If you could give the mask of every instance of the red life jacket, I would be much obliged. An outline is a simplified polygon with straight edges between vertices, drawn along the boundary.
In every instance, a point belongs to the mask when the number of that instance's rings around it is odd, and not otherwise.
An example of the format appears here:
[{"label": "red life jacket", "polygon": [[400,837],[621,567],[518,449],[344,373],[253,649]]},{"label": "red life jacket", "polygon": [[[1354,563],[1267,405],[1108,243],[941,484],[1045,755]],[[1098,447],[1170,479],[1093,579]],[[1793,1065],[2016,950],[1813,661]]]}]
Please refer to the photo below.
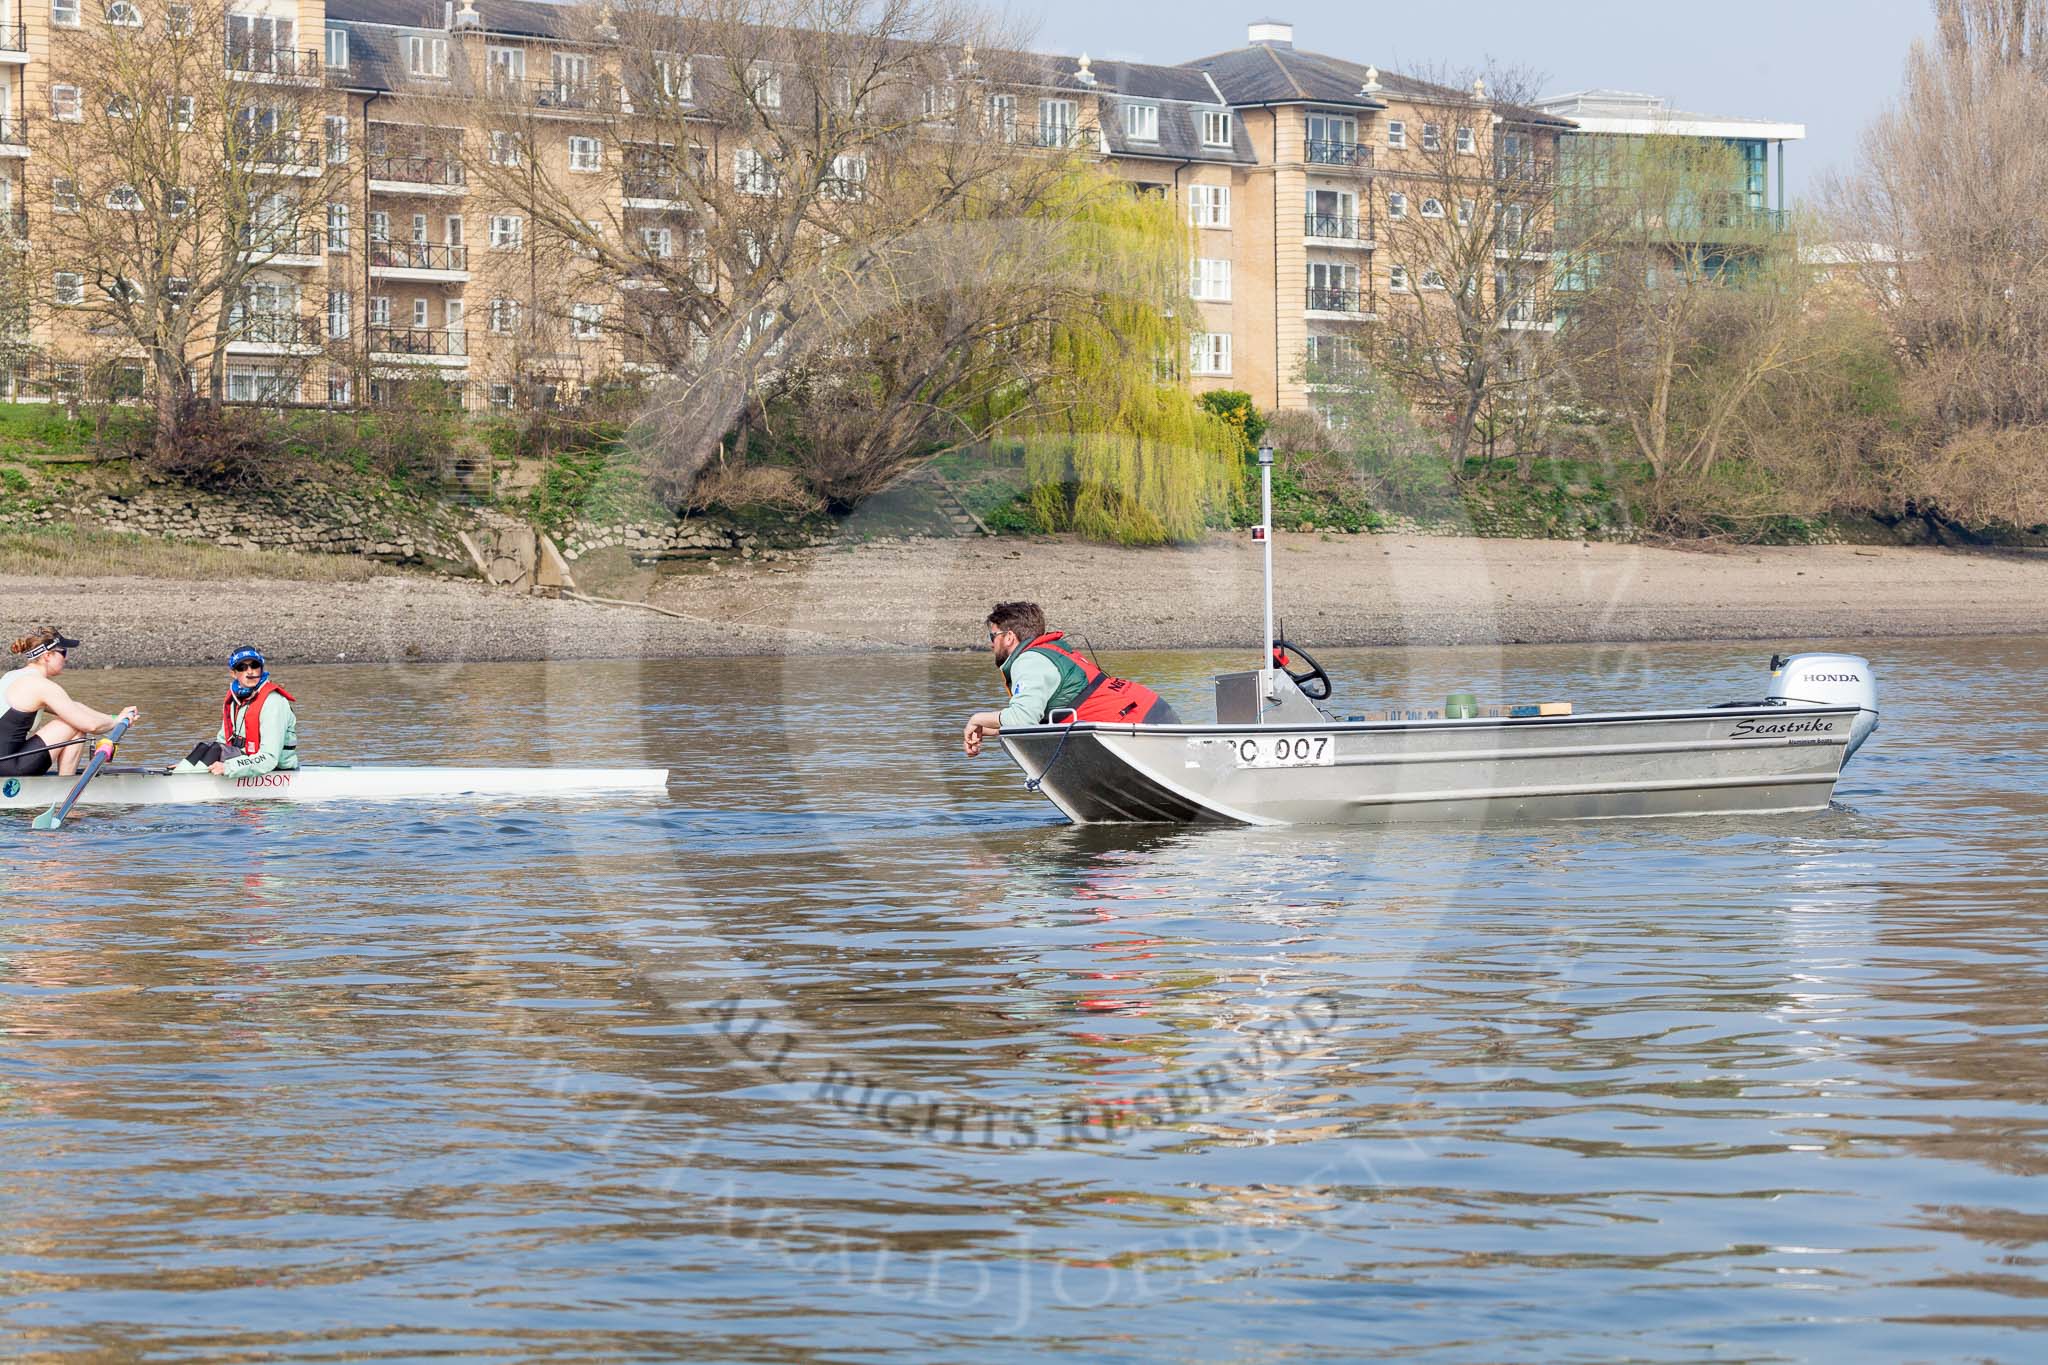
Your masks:
[{"label": "red life jacket", "polygon": [[234,741],[234,724],[238,710],[245,715],[245,728],[242,746],[243,755],[255,755],[261,750],[260,717],[264,702],[273,691],[295,705],[295,699],[274,681],[266,680],[246,703],[238,703],[231,688],[224,702],[221,732],[225,743],[232,745]]},{"label": "red life jacket", "polygon": [[1036,649],[1059,655],[1077,667],[1086,681],[1082,691],[1071,701],[1054,710],[1074,710],[1073,722],[1136,723],[1141,722],[1160,699],[1157,693],[1141,684],[1104,673],[1086,658],[1067,650],[1054,642],[1063,638],[1063,632],[1054,631],[1041,636],[1020,647],[1019,653]]}]

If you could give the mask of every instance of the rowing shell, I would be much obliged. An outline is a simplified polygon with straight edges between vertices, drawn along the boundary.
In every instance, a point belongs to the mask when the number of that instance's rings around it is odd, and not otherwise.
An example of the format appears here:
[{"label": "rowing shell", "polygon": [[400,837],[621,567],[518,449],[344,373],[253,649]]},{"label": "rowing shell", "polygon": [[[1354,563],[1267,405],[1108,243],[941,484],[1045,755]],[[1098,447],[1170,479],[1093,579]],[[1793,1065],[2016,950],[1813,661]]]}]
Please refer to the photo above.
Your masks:
[{"label": "rowing shell", "polygon": [[[159,770],[107,768],[86,788],[79,806],[169,805],[214,802],[272,801],[285,802],[368,801],[466,797],[548,799],[564,796],[665,791],[668,771],[664,769],[476,768],[323,765],[234,778],[209,774],[167,774]],[[75,777],[0,777],[0,810],[40,810],[61,799],[75,781]]]}]

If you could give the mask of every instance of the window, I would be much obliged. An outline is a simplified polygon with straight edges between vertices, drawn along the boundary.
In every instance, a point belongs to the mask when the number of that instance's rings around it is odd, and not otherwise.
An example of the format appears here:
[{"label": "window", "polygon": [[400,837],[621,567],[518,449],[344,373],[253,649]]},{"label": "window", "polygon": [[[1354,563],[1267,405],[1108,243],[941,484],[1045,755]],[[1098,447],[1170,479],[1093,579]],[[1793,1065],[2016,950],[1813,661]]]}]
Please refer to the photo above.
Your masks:
[{"label": "window", "polygon": [[1134,141],[1155,142],[1159,141],[1159,107],[1154,104],[1127,104],[1124,109],[1124,130],[1127,138]]},{"label": "window", "polygon": [[518,301],[505,298],[494,298],[490,301],[489,316],[489,329],[493,334],[508,335],[517,333],[521,306]]},{"label": "window", "polygon": [[1041,99],[1039,106],[1039,127],[1037,141],[1040,146],[1061,147],[1070,145],[1074,140],[1078,117],[1078,103],[1065,99]]},{"label": "window", "polygon": [[51,0],[51,20],[54,25],[75,27],[80,25],[81,21],[79,0]]},{"label": "window", "polygon": [[1458,201],[1457,218],[1458,224],[1462,226],[1470,226],[1474,220],[1476,209],[1476,201],[1470,198],[1462,198]]},{"label": "window", "polygon": [[1405,121],[1401,120],[1389,120],[1386,126],[1387,144],[1390,149],[1401,149],[1407,147],[1407,133]]},{"label": "window", "polygon": [[82,96],[78,86],[69,84],[51,84],[50,91],[51,115],[54,120],[75,122],[82,121]]},{"label": "window", "polygon": [[521,165],[520,145],[518,134],[507,131],[495,130],[490,133],[488,156],[491,165],[515,167]]},{"label": "window", "polygon": [[143,207],[142,197],[134,186],[124,184],[111,187],[106,197],[106,206],[110,209],[121,211],[141,211]]},{"label": "window", "polygon": [[782,85],[780,73],[767,65],[755,65],[750,72],[750,93],[759,106],[766,109],[780,109],[782,102]]},{"label": "window", "polygon": [[230,369],[227,374],[227,397],[230,401],[282,403],[296,401],[298,383],[289,376],[266,370]]},{"label": "window", "polygon": [[690,59],[670,56],[658,56],[655,60],[655,74],[658,88],[665,97],[680,103],[690,103],[694,97],[693,65]]},{"label": "window", "polygon": [[327,206],[326,219],[326,240],[328,253],[345,254],[349,251],[350,206],[346,203],[331,203]]},{"label": "window", "polygon": [[1407,267],[1399,264],[1390,266],[1389,279],[1389,288],[1391,292],[1408,292],[1410,288]]},{"label": "window", "polygon": [[445,78],[448,73],[448,43],[445,37],[412,35],[406,38],[407,61],[409,74],[420,77]]},{"label": "window", "polygon": [[346,70],[350,64],[349,53],[348,30],[330,26],[325,32],[325,65],[331,69]]},{"label": "window", "polygon": [[1458,153],[1471,155],[1476,153],[1476,140],[1473,128],[1466,126],[1458,126],[1455,131],[1455,146]]},{"label": "window", "polygon": [[868,164],[865,155],[857,153],[847,153],[834,156],[830,176],[823,188],[829,196],[844,200],[857,200],[863,197],[868,173]]},{"label": "window", "polygon": [[1389,192],[1388,197],[1388,215],[1390,219],[1402,219],[1406,217],[1407,203],[1405,194],[1398,192]]},{"label": "window", "polygon": [[388,211],[372,210],[369,216],[369,240],[373,243],[384,243],[389,241],[390,233],[390,220]]},{"label": "window", "polygon": [[1193,339],[1192,354],[1192,371],[1198,375],[1228,375],[1231,370],[1231,333],[1196,333]]},{"label": "window", "polygon": [[1194,185],[1189,187],[1189,220],[1192,225],[1208,228],[1225,228],[1229,226],[1230,209],[1229,186]]},{"label": "window", "polygon": [[957,89],[951,82],[923,87],[921,98],[921,116],[928,120],[950,120],[957,111]]},{"label": "window", "polygon": [[174,187],[167,191],[165,197],[165,210],[169,217],[185,217],[190,213],[191,203],[191,189],[184,187]]},{"label": "window", "polygon": [[164,286],[164,296],[175,304],[183,304],[190,295],[191,283],[189,277],[172,276],[166,278]]},{"label": "window", "polygon": [[598,303],[575,303],[571,310],[571,335],[578,339],[593,339],[601,336],[603,305]]},{"label": "window", "polygon": [[373,296],[368,301],[367,324],[374,327],[389,327],[391,317],[391,299],[387,296]]},{"label": "window", "polygon": [[116,93],[108,96],[105,112],[108,117],[126,120],[134,119],[135,111],[133,100],[125,94]]},{"label": "window", "polygon": [[833,109],[846,113],[857,113],[855,93],[851,77],[843,74],[835,74],[832,79],[829,96],[830,105]]},{"label": "window", "polygon": [[734,161],[735,186],[740,192],[753,195],[771,195],[779,192],[779,173],[764,155],[753,149],[742,148],[735,152]]},{"label": "window", "polygon": [[[1227,111],[1204,111],[1201,115],[1201,138],[1203,145],[1213,147],[1230,147],[1233,143],[1231,114]],[[1227,352],[1228,336],[1224,340]]]},{"label": "window", "polygon": [[1017,127],[1017,98],[1012,94],[996,94],[989,97],[987,103],[987,122],[990,132],[1000,140],[1015,141]]},{"label": "window", "polygon": [[569,244],[571,249],[576,255],[588,259],[598,259],[601,255],[604,236],[604,225],[601,221],[582,220],[582,235],[571,239]]},{"label": "window", "polygon": [[426,329],[430,326],[429,307],[428,299],[415,297],[412,301],[412,309],[411,326],[416,329]]},{"label": "window", "polygon": [[411,216],[410,233],[410,241],[415,244],[425,244],[428,240],[428,216],[424,213],[415,213]]},{"label": "window", "polygon": [[494,409],[509,410],[514,406],[514,388],[511,384],[501,383],[492,383],[489,390],[489,406]]},{"label": "window", "polygon": [[1441,272],[1434,268],[1425,268],[1420,277],[1421,287],[1426,290],[1446,290],[1446,285]]},{"label": "window", "polygon": [[662,227],[643,227],[640,232],[643,249],[649,257],[667,259],[673,254],[673,230],[663,225]]},{"label": "window", "polygon": [[1441,200],[1434,197],[1426,197],[1421,203],[1420,210],[1421,216],[1426,219],[1441,219],[1446,215]]},{"label": "window", "polygon": [[79,211],[80,203],[75,181],[71,178],[57,177],[50,180],[50,193],[53,210],[59,212],[74,213]]},{"label": "window", "polygon": [[573,172],[595,172],[601,169],[601,142],[597,138],[585,136],[572,136],[569,140],[569,169]]},{"label": "window", "polygon": [[1201,258],[1191,262],[1191,296],[1195,299],[1214,302],[1227,302],[1231,299],[1232,263],[1229,259]]},{"label": "window", "polygon": [[131,0],[110,0],[105,9],[106,21],[110,25],[141,28],[143,21],[140,10]]},{"label": "window", "polygon": [[345,164],[349,157],[349,126],[347,117],[330,115],[324,118],[326,157],[329,164]]},{"label": "window", "polygon": [[352,403],[352,388],[351,379],[345,375],[334,375],[329,378],[327,387],[328,403],[336,405],[346,405]]},{"label": "window", "polygon": [[172,127],[179,130],[188,130],[193,126],[196,110],[194,96],[171,96],[168,100],[167,113],[169,122]]},{"label": "window", "polygon": [[490,245],[496,249],[517,249],[523,245],[524,218],[517,215],[492,215],[490,222]]},{"label": "window", "polygon": [[1426,151],[1435,151],[1440,150],[1441,142],[1441,130],[1440,125],[1426,121],[1423,125],[1422,138],[1422,148]]},{"label": "window", "polygon": [[349,339],[352,308],[352,295],[346,290],[330,290],[327,300],[327,336],[335,341]]},{"label": "window", "polygon": [[523,81],[525,74],[525,52],[523,48],[494,46],[487,49],[487,63],[489,83],[492,88],[505,91]]},{"label": "window", "polygon": [[167,35],[175,37],[189,36],[193,31],[192,10],[190,4],[171,4],[166,6],[164,26]]},{"label": "window", "polygon": [[84,304],[84,286],[82,273],[67,271],[59,271],[53,275],[53,299],[58,306],[79,306]]}]

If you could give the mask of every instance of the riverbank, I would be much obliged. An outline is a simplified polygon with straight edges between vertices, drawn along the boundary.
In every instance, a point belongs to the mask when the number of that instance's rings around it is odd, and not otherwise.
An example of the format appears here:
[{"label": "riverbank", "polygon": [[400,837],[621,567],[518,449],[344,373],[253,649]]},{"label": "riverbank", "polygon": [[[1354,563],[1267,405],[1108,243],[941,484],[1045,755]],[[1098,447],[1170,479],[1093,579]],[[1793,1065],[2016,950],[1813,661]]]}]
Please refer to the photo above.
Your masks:
[{"label": "riverbank", "polygon": [[[1041,601],[1056,625],[1086,633],[1100,650],[1237,646],[1259,634],[1259,559],[1240,537],[1215,537],[1191,548],[1132,550],[1068,540],[906,540],[647,569],[578,565],[587,592],[645,600],[680,616],[533,597],[464,581],[393,571],[346,583],[24,575],[0,576],[16,622],[54,621],[89,642],[74,663],[90,666],[208,662],[235,642],[258,640],[282,663],[803,654],[977,647],[983,613],[999,597]],[[1731,639],[1794,645],[1806,640],[1893,636],[2048,635],[2048,555],[1837,546],[1716,549],[1393,536],[1290,537],[1277,546],[1278,606],[1288,634],[1310,647]]]}]

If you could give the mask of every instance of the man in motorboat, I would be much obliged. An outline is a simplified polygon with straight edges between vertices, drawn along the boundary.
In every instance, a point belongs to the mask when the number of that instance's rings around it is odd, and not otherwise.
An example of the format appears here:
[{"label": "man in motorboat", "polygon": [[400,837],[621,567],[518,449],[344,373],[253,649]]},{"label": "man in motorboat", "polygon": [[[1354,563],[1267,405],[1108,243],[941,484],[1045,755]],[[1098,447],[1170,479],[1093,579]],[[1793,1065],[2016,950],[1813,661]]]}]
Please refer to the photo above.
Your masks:
[{"label": "man in motorboat", "polygon": [[[133,722],[140,714],[131,707],[112,717],[71,699],[56,678],[65,668],[70,650],[78,648],[81,641],[65,636],[59,628],[44,626],[12,641],[11,651],[22,663],[0,679],[0,776],[39,776],[54,769],[60,776],[76,774],[90,745],[82,742],[85,737],[108,733],[122,718]],[[50,718],[31,738],[30,731],[39,715],[47,713]]]},{"label": "man in motorboat", "polygon": [[229,657],[229,686],[223,703],[221,724],[213,740],[200,743],[170,771],[177,773],[209,772],[217,776],[242,777],[298,768],[297,723],[293,698],[268,673],[263,654],[251,645],[236,649]]},{"label": "man in motorboat", "polygon": [[1105,674],[1090,660],[1065,648],[1063,632],[1048,632],[1042,608],[1031,602],[997,603],[986,619],[990,651],[1010,690],[1010,703],[1000,711],[976,712],[964,726],[963,747],[967,756],[978,756],[985,739],[1009,728],[1070,721],[1133,724],[1178,724],[1178,718],[1171,706],[1143,684]]}]

